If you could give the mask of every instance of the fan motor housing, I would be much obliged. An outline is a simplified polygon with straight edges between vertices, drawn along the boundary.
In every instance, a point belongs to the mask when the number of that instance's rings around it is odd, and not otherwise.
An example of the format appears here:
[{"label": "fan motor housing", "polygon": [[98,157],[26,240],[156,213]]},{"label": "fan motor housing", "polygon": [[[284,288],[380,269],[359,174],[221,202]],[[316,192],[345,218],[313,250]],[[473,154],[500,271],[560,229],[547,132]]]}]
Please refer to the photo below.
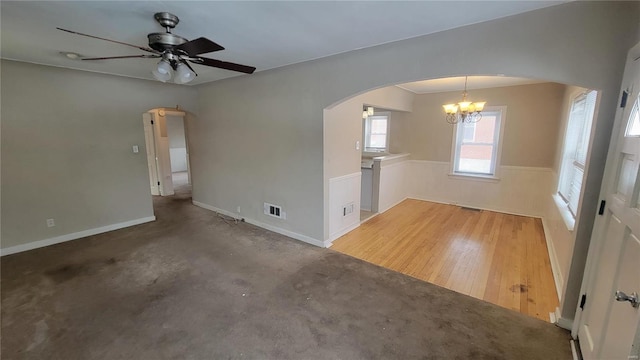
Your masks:
[{"label": "fan motor housing", "polygon": [[149,45],[152,49],[163,52],[166,50],[169,50],[176,46],[180,45],[187,42],[188,40],[180,36],[170,33],[149,33],[148,36]]}]

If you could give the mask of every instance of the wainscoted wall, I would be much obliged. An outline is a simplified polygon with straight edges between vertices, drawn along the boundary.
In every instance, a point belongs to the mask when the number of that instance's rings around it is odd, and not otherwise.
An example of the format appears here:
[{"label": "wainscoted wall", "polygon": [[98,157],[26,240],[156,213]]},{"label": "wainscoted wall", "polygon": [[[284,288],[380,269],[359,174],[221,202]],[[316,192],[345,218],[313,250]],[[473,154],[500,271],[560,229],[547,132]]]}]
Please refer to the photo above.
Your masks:
[{"label": "wainscoted wall", "polygon": [[379,206],[379,212],[381,213],[386,211],[408,197],[409,195],[409,188],[407,185],[407,181],[410,177],[408,170],[408,162],[406,161],[394,162],[389,163],[384,161],[381,162],[380,177]]},{"label": "wainscoted wall", "polygon": [[360,224],[360,201],[361,171],[347,175],[329,179],[329,190],[330,216],[329,220],[330,236],[330,242],[354,229]]},{"label": "wainscoted wall", "polygon": [[[360,185],[358,185],[357,192],[341,199],[330,189],[330,182],[345,176],[349,176],[361,172],[362,147],[364,143],[362,135],[363,122],[362,115],[362,106],[365,104],[390,110],[405,111],[411,111],[414,97],[413,93],[394,86],[389,86],[364,93],[324,109],[323,114],[323,200],[324,208],[323,241],[331,241],[341,227],[337,222],[333,203],[340,205],[349,203],[353,197],[360,197]],[[359,208],[354,211],[359,213]]]},{"label": "wainscoted wall", "polygon": [[[554,181],[550,186],[548,193],[545,197],[546,206],[545,207],[545,214],[543,218],[543,224],[545,228],[545,234],[549,250],[549,254],[559,299],[561,303],[564,293],[565,280],[570,268],[575,239],[573,231],[569,230],[552,196],[556,191],[557,186]],[[557,180],[557,174],[553,172],[552,178]]]},{"label": "wainscoted wall", "polygon": [[564,293],[565,278],[568,273],[571,260],[571,255],[573,248],[573,232],[568,230],[560,216],[558,209],[549,195],[549,203],[547,215],[543,218],[543,222],[545,229],[545,234],[557,292],[559,300],[562,301]]},{"label": "wainscoted wall", "polygon": [[500,166],[499,180],[470,178],[449,175],[451,171],[450,163],[418,160],[409,160],[408,165],[408,172],[407,181],[408,197],[437,202],[447,203],[508,213],[539,217],[544,215],[547,203],[549,185],[552,181],[553,172],[548,168]]},{"label": "wainscoted wall", "polygon": [[[468,178],[450,175],[450,166],[448,162],[440,162],[417,160],[405,160],[387,163],[382,162],[380,177],[380,214],[407,198],[453,204],[513,214],[537,217],[546,217],[549,210],[549,203],[554,175],[551,169],[545,168],[505,166],[500,167],[499,180]],[[359,212],[360,172],[330,179],[331,209],[330,225],[332,241],[359,225],[359,217],[343,216],[343,206],[353,202]],[[556,218],[550,217],[548,223],[555,230]],[[564,226],[561,218],[558,226]],[[561,256],[570,253],[563,250]],[[556,236],[561,238],[565,234]]]}]

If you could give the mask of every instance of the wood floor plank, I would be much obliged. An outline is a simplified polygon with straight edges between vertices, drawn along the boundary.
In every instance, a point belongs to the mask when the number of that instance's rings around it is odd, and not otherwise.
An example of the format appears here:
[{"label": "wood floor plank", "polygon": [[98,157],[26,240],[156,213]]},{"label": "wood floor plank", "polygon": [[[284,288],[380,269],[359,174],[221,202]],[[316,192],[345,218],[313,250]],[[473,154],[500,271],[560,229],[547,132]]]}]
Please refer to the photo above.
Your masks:
[{"label": "wood floor plank", "polygon": [[477,211],[456,206],[409,199],[364,223],[360,227],[333,242],[332,249],[405,274],[547,321],[550,313],[559,306],[541,221],[537,219],[488,211]]}]

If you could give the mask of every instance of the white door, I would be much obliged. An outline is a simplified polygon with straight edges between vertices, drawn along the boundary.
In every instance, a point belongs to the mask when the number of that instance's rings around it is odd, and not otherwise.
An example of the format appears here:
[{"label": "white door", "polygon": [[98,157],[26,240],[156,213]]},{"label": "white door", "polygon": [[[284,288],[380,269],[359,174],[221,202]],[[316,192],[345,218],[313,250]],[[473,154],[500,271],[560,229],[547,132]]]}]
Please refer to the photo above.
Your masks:
[{"label": "white door", "polygon": [[150,185],[152,195],[160,195],[159,188],[160,183],[159,183],[157,167],[157,160],[155,150],[155,145],[153,123],[153,118],[151,113],[143,113],[143,120],[145,139],[146,150],[148,166]]},{"label": "white door", "polygon": [[592,239],[584,287],[586,298],[584,309],[575,316],[579,321],[577,330],[582,354],[585,359],[628,359],[640,321],[640,308],[634,307],[633,301],[625,300],[620,292],[616,298],[616,291],[621,291],[630,296],[634,293],[640,293],[640,203],[638,194],[640,190],[640,118],[638,113],[640,82],[640,42],[630,51],[626,66],[622,89],[627,93],[625,107],[618,109],[612,138],[615,154],[609,156],[602,195],[606,202],[603,218],[597,221]]},{"label": "white door", "polygon": [[165,196],[174,195],[174,191],[171,168],[169,142],[166,114],[165,110],[153,110],[154,121],[155,147],[160,185],[160,195]]}]

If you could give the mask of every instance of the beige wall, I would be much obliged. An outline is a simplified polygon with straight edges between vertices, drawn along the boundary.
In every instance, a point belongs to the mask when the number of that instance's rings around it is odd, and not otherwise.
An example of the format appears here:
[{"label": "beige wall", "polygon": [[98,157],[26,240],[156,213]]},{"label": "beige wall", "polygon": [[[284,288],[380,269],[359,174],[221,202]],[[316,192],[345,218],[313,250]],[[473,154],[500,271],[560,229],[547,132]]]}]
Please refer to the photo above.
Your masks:
[{"label": "beige wall", "polygon": [[[360,171],[361,155],[364,144],[364,140],[362,136],[363,120],[362,121],[363,104],[373,105],[378,109],[391,110],[391,124],[394,124],[395,119],[401,111],[406,112],[411,111],[414,99],[414,94],[406,90],[396,87],[386,87],[362,94],[329,108],[324,111],[324,166],[327,179],[349,174]],[[355,146],[356,141],[360,141],[360,149],[356,151]],[[390,138],[390,146],[399,139]]]},{"label": "beige wall", "polygon": [[[470,91],[468,96],[470,100],[487,101],[487,106],[506,106],[507,110],[504,125],[504,133],[501,166],[552,167],[557,143],[564,86],[556,83],[537,84],[474,90]],[[409,137],[404,142],[408,143],[407,152],[412,153],[412,159],[447,162],[451,161],[451,151],[454,127],[447,123],[444,119],[442,104],[460,101],[461,92],[437,93],[416,95],[413,112],[405,115],[404,122],[407,129],[403,132]]]},{"label": "beige wall", "polygon": [[391,111],[391,121],[389,125],[389,152],[393,154],[406,153],[410,152],[408,140],[410,136],[410,130],[408,126],[408,121],[405,119],[411,114],[407,112]]},{"label": "beige wall", "polygon": [[[153,216],[141,113],[150,109],[178,104],[187,111],[197,111],[196,89],[126,78],[2,60],[1,73],[2,77],[1,140],[2,171],[1,186],[2,197],[1,240],[3,249],[32,242]],[[45,221],[49,218],[55,219],[56,227],[47,228]],[[137,155],[132,152],[132,145],[138,145],[141,150]]]}]

